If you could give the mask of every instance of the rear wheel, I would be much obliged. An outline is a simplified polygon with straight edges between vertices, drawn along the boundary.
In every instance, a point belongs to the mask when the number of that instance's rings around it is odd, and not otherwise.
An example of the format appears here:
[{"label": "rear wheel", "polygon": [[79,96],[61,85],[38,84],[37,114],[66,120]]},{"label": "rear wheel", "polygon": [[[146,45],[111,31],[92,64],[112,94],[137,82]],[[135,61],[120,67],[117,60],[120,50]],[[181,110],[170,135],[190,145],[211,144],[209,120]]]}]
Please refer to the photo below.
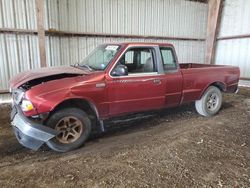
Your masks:
[{"label": "rear wheel", "polygon": [[79,109],[75,108],[66,108],[68,109],[63,109],[56,112],[50,117],[47,123],[48,126],[60,132],[56,137],[48,141],[47,144],[50,148],[56,151],[60,152],[64,152],[72,150],[77,148],[81,146],[87,139],[88,138],[91,131],[91,122],[86,113],[83,111]]},{"label": "rear wheel", "polygon": [[197,112],[203,116],[209,117],[214,115],[220,110],[222,102],[222,96],[221,92],[218,88],[214,86],[210,86],[205,92],[200,100],[197,100],[195,103],[195,105]]}]

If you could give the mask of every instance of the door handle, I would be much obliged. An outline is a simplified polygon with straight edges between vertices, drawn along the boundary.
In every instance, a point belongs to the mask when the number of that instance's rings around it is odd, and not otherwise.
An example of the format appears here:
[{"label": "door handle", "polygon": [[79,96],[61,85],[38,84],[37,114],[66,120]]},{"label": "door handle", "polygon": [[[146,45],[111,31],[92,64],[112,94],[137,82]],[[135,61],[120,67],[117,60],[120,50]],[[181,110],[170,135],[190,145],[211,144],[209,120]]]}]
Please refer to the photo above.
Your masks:
[{"label": "door handle", "polygon": [[159,79],[155,79],[154,78],[153,83],[159,85],[157,84],[161,84],[161,80]]}]

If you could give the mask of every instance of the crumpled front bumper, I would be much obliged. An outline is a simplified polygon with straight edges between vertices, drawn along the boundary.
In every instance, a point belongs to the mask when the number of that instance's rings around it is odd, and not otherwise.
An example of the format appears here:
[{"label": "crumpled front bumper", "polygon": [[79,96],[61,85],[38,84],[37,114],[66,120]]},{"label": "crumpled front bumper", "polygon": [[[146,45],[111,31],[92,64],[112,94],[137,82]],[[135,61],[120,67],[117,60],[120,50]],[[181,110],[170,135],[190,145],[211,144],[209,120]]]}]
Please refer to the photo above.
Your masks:
[{"label": "crumpled front bumper", "polygon": [[44,125],[38,123],[30,119],[23,115],[22,111],[17,106],[13,106],[13,108],[11,114],[11,123],[15,134],[17,139],[21,145],[28,148],[33,150],[37,150],[45,143],[54,137],[59,134],[59,132]]}]

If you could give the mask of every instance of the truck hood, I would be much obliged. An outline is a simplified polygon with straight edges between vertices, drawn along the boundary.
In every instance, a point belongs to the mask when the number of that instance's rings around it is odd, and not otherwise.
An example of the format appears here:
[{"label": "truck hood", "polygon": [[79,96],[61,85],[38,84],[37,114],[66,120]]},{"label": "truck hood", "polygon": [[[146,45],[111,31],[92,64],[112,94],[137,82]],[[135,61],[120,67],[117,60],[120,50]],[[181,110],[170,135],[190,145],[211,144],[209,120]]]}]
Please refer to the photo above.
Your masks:
[{"label": "truck hood", "polygon": [[27,71],[20,73],[13,77],[10,81],[10,87],[13,88],[17,88],[26,83],[30,81],[37,80],[41,78],[44,78],[46,82],[47,81],[56,79],[69,77],[81,75],[91,73],[86,69],[87,70],[81,69],[79,69],[75,67],[67,66],[62,66],[58,67],[43,68]]}]

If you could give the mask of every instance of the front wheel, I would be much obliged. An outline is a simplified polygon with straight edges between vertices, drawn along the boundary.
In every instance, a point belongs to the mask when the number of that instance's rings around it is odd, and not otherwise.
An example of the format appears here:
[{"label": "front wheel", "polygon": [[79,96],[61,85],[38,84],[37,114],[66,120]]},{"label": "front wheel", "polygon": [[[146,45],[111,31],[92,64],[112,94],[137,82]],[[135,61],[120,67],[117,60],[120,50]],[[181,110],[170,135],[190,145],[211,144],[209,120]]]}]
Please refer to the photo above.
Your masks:
[{"label": "front wheel", "polygon": [[195,106],[198,113],[203,116],[208,117],[215,115],[220,109],[222,104],[222,96],[221,92],[218,88],[214,86],[211,86],[207,88],[207,89],[200,100],[198,100],[195,102]]},{"label": "front wheel", "polygon": [[60,131],[59,135],[52,139],[47,142],[48,147],[58,152],[64,152],[68,151],[73,150],[80,147],[87,139],[88,138],[91,131],[91,122],[86,113],[83,111],[79,109],[75,108],[67,108],[58,111],[53,114],[52,115],[47,122],[47,125],[52,128],[58,131]]}]

